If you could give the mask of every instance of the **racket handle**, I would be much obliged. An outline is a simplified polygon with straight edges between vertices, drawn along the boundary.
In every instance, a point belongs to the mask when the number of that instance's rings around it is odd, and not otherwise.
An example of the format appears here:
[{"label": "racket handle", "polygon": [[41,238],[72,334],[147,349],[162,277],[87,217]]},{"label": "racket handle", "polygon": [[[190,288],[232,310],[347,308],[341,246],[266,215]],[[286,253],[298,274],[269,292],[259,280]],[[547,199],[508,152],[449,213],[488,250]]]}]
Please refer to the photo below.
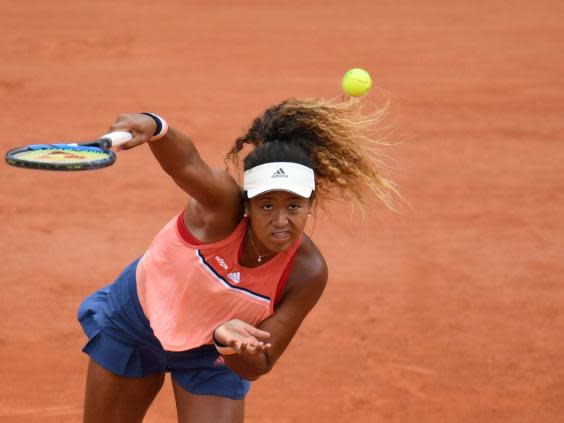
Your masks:
[{"label": "racket handle", "polygon": [[117,132],[112,132],[104,135],[100,138],[108,140],[110,143],[109,147],[116,147],[125,143],[126,143],[132,139],[133,137],[132,133],[125,131],[115,131]]}]

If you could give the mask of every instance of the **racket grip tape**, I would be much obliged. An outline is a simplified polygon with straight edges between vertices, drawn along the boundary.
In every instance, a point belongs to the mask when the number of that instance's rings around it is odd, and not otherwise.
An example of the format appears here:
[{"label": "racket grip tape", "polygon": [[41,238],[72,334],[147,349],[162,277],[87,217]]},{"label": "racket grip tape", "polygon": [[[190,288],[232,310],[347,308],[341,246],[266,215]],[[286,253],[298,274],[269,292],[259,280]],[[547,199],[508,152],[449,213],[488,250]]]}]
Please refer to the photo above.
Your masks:
[{"label": "racket grip tape", "polygon": [[115,131],[117,132],[112,132],[104,135],[100,138],[109,141],[108,145],[102,147],[107,148],[116,147],[120,145],[124,144],[131,140],[133,137],[132,133],[127,131]]}]

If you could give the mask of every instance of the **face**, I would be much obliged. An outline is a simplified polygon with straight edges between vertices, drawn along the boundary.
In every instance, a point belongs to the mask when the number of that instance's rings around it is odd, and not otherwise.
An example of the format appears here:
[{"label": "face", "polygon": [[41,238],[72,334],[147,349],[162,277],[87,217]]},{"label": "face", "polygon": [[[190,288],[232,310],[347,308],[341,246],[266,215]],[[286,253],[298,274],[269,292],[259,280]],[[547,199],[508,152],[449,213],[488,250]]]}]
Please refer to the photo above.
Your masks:
[{"label": "face", "polygon": [[292,193],[284,191],[273,191],[264,193],[249,200],[247,206],[247,210],[254,239],[258,245],[260,251],[271,251],[278,252],[283,251],[289,247],[299,236],[304,230],[311,206],[312,200],[298,196]]}]

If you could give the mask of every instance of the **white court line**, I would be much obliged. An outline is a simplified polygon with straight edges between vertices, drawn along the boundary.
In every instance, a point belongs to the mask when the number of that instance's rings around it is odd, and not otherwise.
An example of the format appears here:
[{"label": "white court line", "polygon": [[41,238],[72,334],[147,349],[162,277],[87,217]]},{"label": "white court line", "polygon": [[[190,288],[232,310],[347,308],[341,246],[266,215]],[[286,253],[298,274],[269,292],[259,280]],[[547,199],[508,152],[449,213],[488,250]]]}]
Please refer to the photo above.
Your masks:
[{"label": "white court line", "polygon": [[43,416],[47,417],[63,415],[80,415],[82,412],[82,408],[74,406],[58,406],[36,407],[33,408],[29,407],[25,408],[11,407],[4,404],[0,404],[0,417],[30,416],[35,415]]}]

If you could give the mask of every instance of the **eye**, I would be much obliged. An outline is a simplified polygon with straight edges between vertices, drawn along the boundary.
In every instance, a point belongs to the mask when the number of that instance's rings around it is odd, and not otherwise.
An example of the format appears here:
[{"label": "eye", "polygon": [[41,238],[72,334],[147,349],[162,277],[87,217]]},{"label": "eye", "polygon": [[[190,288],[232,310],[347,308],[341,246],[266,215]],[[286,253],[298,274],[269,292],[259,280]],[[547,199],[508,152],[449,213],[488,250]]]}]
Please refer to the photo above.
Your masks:
[{"label": "eye", "polygon": [[297,203],[293,203],[288,205],[289,209],[294,211],[300,209],[301,207],[301,205]]},{"label": "eye", "polygon": [[273,207],[274,206],[270,203],[264,203],[259,207],[265,211],[271,211]]}]

